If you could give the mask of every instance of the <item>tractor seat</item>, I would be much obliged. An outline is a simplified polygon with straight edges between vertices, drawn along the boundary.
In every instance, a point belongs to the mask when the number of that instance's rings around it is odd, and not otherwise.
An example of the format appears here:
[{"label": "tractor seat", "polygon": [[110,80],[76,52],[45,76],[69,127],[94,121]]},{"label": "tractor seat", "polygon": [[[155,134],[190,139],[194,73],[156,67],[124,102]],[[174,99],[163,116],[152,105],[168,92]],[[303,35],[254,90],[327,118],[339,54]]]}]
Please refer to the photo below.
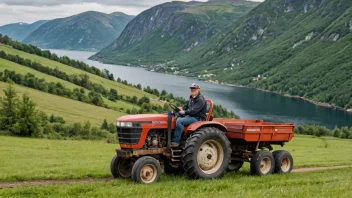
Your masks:
[{"label": "tractor seat", "polygon": [[207,104],[206,110],[207,114],[206,112],[206,121],[212,121],[213,119],[212,113],[213,107],[213,102],[210,100],[206,100],[206,106]]}]

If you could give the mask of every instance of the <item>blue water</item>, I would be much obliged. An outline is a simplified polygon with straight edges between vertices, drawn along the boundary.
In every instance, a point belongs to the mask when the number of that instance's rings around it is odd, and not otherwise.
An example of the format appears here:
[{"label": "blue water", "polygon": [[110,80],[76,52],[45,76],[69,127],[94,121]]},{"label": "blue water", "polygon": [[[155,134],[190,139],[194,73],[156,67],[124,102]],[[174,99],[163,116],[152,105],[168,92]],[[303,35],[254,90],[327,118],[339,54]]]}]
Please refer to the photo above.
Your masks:
[{"label": "blue water", "polygon": [[83,61],[92,66],[102,69],[106,69],[113,73],[115,78],[119,77],[124,80],[127,80],[129,83],[136,84],[140,83],[143,87],[148,86],[161,90],[164,89],[172,93],[176,96],[189,97],[189,87],[193,82],[198,83],[201,87],[201,91],[208,99],[212,99],[217,104],[219,104],[228,109],[233,111],[243,119],[262,119],[266,121],[295,123],[296,125],[310,124],[324,125],[330,128],[346,126],[352,126],[352,113],[325,107],[315,105],[301,99],[285,97],[277,94],[259,91],[253,89],[233,87],[222,85],[204,82],[193,79],[167,74],[158,73],[147,71],[142,68],[129,67],[105,64],[95,61],[88,60],[88,58],[95,53],[91,52],[73,51],[59,50],[49,50],[60,56],[67,56],[74,59]]}]

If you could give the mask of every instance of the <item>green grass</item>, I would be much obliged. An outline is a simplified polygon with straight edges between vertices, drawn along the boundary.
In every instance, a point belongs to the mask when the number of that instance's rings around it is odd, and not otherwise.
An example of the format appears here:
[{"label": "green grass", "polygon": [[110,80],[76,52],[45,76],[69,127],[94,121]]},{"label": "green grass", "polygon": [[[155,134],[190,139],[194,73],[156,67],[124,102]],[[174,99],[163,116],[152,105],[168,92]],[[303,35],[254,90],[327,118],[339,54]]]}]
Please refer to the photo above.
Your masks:
[{"label": "green grass", "polygon": [[108,144],[101,141],[74,141],[72,140],[64,141],[41,139],[37,139],[23,138],[0,136],[0,154],[1,158],[0,167],[0,181],[18,181],[32,179],[54,179],[71,178],[94,177],[104,177],[109,176],[109,168],[108,163],[118,145],[114,144]]},{"label": "green grass", "polygon": [[[96,178],[105,177],[110,177],[109,165],[115,149],[119,145],[113,144],[108,144],[104,142],[90,141],[70,141],[21,138],[0,136],[0,154],[1,158],[0,165],[0,181],[17,181],[39,179],[68,179],[92,177]],[[301,167],[318,166],[327,166],[352,164],[352,157],[349,152],[352,150],[352,140],[330,139],[325,139],[329,146],[326,149],[325,144],[322,140],[308,136],[297,136],[284,148],[292,153],[294,160],[294,164],[295,168]],[[250,170],[247,162],[241,170],[241,174],[248,175]]]},{"label": "green grass", "polygon": [[[68,123],[77,122],[84,122],[89,120],[92,124],[97,125],[101,125],[101,124],[105,118],[110,123],[114,123],[117,117],[124,115],[123,113],[108,109],[84,103],[70,99],[54,95],[18,85],[14,85],[16,91],[20,94],[24,93],[28,93],[31,98],[36,102],[38,109],[49,114],[54,114],[58,116],[62,116]],[[8,87],[8,83],[0,82],[0,97],[4,97],[4,93],[2,90]]]},{"label": "green grass", "polygon": [[279,197],[300,197],[304,198],[309,197],[350,197],[350,193],[352,189],[352,168],[345,169],[320,171],[305,173],[295,173],[287,175],[272,175],[263,177],[253,176],[243,172],[236,174],[227,174],[224,178],[217,180],[190,180],[183,176],[176,177],[163,175],[159,183],[147,185],[136,184],[129,180],[116,180],[109,182],[102,182],[58,185],[42,186],[27,186],[9,189],[4,189],[0,190],[0,196],[9,197],[120,197],[193,197],[191,198],[216,197]]},{"label": "green grass", "polygon": [[[136,88],[128,86],[118,82],[109,80],[96,75],[91,74],[82,70],[74,68],[70,66],[62,64],[58,62],[54,61],[35,55],[14,49],[12,47],[0,44],[0,50],[2,50],[9,54],[16,55],[18,55],[23,58],[38,62],[45,66],[52,68],[58,68],[60,71],[65,72],[68,74],[87,74],[92,82],[95,83],[101,84],[105,88],[109,90],[112,88],[117,90],[119,94],[130,96],[136,96],[139,98],[146,96],[150,98],[157,98],[157,97],[151,94],[145,92]],[[151,101],[152,104],[157,104],[161,105],[161,103],[157,101]]]}]

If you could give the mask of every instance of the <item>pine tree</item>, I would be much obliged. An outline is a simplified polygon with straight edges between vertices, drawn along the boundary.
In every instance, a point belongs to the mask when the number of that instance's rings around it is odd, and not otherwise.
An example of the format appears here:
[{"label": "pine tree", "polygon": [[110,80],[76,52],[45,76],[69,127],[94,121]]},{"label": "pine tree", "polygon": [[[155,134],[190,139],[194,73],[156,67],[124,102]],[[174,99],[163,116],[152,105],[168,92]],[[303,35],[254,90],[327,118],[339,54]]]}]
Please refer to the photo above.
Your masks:
[{"label": "pine tree", "polygon": [[10,82],[8,87],[4,90],[5,96],[6,97],[1,98],[0,101],[0,129],[7,130],[9,130],[13,124],[14,125],[18,120],[18,113],[17,109],[18,101],[19,100],[16,92],[12,82]]},{"label": "pine tree", "polygon": [[40,121],[36,107],[36,104],[32,101],[28,95],[29,94],[23,94],[22,99],[18,106],[18,114],[19,118],[18,123],[20,127],[20,133],[15,135],[26,136],[36,136],[36,135],[39,131],[39,125]]},{"label": "pine tree", "polygon": [[108,123],[106,119],[105,118],[101,127],[101,129],[103,129],[107,130],[108,128]]}]

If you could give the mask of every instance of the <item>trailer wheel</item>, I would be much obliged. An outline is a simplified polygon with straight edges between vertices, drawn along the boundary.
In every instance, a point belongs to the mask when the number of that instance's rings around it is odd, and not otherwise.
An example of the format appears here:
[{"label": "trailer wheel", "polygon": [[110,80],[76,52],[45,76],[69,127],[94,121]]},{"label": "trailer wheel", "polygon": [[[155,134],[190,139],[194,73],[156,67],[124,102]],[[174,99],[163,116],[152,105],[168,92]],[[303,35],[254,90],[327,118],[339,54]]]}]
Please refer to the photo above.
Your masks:
[{"label": "trailer wheel", "polygon": [[189,177],[195,179],[209,179],[218,178],[222,177],[225,173],[228,167],[231,160],[231,151],[230,142],[222,131],[216,128],[210,127],[206,127],[200,129],[195,132],[187,139],[183,153],[182,160],[183,167]]},{"label": "trailer wheel", "polygon": [[228,171],[231,172],[238,172],[242,167],[244,163],[244,161],[232,160],[228,168]]},{"label": "trailer wheel", "polygon": [[132,170],[132,178],[135,182],[140,183],[153,183],[159,181],[161,174],[161,170],[160,163],[154,158],[149,156],[145,156],[140,158],[134,163]]},{"label": "trailer wheel", "polygon": [[115,155],[112,160],[110,165],[110,169],[112,174],[114,178],[130,178],[133,164],[133,159],[131,158],[123,158],[116,155]]},{"label": "trailer wheel", "polygon": [[275,166],[274,173],[282,174],[286,174],[291,172],[293,168],[293,160],[292,156],[288,151],[282,150],[278,150],[273,152],[273,156],[275,161]]},{"label": "trailer wheel", "polygon": [[271,152],[267,151],[259,151],[251,158],[250,169],[252,173],[260,176],[271,174],[272,174],[274,170],[275,164],[274,158]]}]

